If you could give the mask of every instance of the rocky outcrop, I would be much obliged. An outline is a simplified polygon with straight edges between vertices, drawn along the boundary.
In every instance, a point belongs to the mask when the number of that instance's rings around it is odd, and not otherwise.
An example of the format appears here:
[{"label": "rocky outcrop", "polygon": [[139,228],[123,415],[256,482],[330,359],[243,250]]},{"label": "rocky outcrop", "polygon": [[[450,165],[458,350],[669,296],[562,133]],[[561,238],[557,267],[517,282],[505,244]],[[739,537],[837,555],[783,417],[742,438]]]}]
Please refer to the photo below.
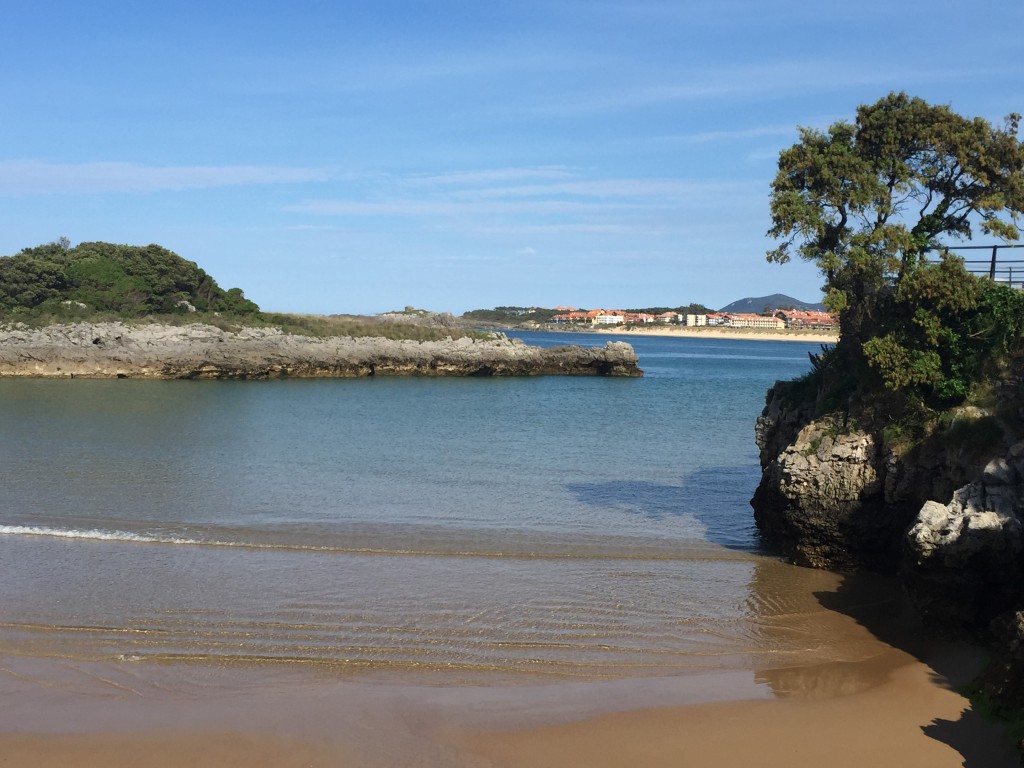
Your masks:
[{"label": "rocky outcrop", "polygon": [[894,495],[895,487],[885,481],[891,479],[892,463],[874,433],[858,429],[836,414],[813,419],[813,403],[794,402],[789,383],[779,383],[769,392],[766,406],[756,425],[756,439],[761,452],[762,478],[752,501],[756,525],[767,543],[801,565],[847,571],[864,570],[894,571],[898,560],[900,536],[909,524],[917,508]]},{"label": "rocky outcrop", "polygon": [[[836,414],[813,417],[813,407],[793,396],[792,384],[779,383],[770,392],[756,430],[763,472],[752,502],[756,524],[766,543],[799,564],[843,571],[870,570],[898,573],[913,602],[927,622],[953,632],[984,633],[989,621],[1024,604],[1024,470],[1024,441],[1008,446],[998,438],[1006,433],[989,412],[967,407],[956,413],[944,432],[931,435],[909,450],[897,452],[885,445],[880,432],[855,426]],[[999,431],[994,442],[978,443],[977,437],[993,429]],[[1010,398],[1016,390],[1008,389],[1002,394]]]},{"label": "rocky outcrop", "polygon": [[992,618],[1016,607],[1021,601],[1022,555],[1024,551],[1024,528],[1020,519],[1024,508],[1024,441],[1011,447],[1005,457],[992,459],[977,480],[955,491],[949,504],[929,500],[923,505],[906,534],[904,542],[906,555],[901,565],[901,574],[910,596],[923,616],[935,624],[954,629],[984,628]]},{"label": "rocky outcrop", "polygon": [[438,341],[419,341],[340,337],[316,338],[286,334],[276,329],[252,327],[230,332],[210,325],[195,324],[180,326],[154,325],[132,326],[120,323],[80,324],[39,329],[11,328],[0,331],[0,376],[119,378],[164,378],[257,379],[291,377],[427,376],[509,376],[564,375],[642,376],[637,357],[630,344],[612,341],[599,349],[573,346],[538,348],[501,336],[482,340],[465,337]]},{"label": "rocky outcrop", "polygon": [[755,433],[761,453],[762,479],[752,501],[756,523],[766,544],[801,564],[846,571],[865,569],[895,572],[925,622],[941,633],[986,640],[993,652],[989,666],[976,682],[977,690],[1013,718],[1024,719],[1024,442],[1021,434],[1024,417],[1024,359],[1016,359],[989,386],[992,411],[970,406],[957,410],[940,428],[910,448],[889,446],[871,413],[861,414],[863,426],[837,413],[815,417],[816,403],[808,401],[792,382],[778,383],[770,391]]},{"label": "rocky outcrop", "polygon": [[968,484],[982,472],[998,445],[986,451],[956,436],[977,434],[975,425],[988,426],[992,416],[976,408],[962,409],[945,433],[930,436],[908,450],[897,451],[886,445],[881,433],[837,413],[814,417],[814,406],[794,397],[791,383],[777,383],[769,393],[766,406],[756,425],[756,439],[761,452],[762,478],[752,500],[755,521],[766,543],[800,564],[843,571],[866,570],[894,572],[903,566],[906,554],[904,535],[927,502],[949,503],[957,488]]},{"label": "rocky outcrop", "polygon": [[834,417],[810,422],[799,431],[795,440],[768,463],[754,500],[756,522],[761,533],[799,564],[850,571],[862,568],[885,569],[893,555],[899,529],[905,529],[909,517],[895,518],[880,502],[884,475],[879,459],[879,447],[872,435],[856,430],[842,432]]}]

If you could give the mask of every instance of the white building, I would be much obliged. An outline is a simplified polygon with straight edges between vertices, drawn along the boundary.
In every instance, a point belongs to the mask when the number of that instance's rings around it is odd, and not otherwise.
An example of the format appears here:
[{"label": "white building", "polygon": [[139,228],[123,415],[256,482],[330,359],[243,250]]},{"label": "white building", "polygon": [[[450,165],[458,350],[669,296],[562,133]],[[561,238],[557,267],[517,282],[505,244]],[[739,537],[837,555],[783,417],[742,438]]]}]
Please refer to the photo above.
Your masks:
[{"label": "white building", "polygon": [[743,328],[755,328],[778,329],[785,328],[785,322],[780,318],[773,316],[766,316],[746,313],[727,314],[728,319],[727,323],[730,327]]}]

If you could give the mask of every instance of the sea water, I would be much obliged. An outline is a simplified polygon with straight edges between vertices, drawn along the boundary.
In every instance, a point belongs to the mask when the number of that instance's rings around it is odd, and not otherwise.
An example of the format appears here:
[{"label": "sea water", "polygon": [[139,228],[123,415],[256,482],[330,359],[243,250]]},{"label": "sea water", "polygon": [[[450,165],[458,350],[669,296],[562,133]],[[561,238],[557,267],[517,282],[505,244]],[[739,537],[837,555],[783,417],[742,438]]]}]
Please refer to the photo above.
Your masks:
[{"label": "sea water", "polygon": [[[760,477],[753,428],[770,384],[806,373],[816,343],[641,337],[631,339],[646,375],[639,379],[553,377],[244,381],[0,380],[0,658],[60,659],[67,663],[314,664],[348,675],[374,670],[442,670],[461,680],[502,677],[598,679],[662,676],[698,671],[785,667],[790,654],[833,656],[827,635],[814,629],[816,576],[761,553],[748,502]],[[529,342],[604,344],[604,336],[522,333]]]}]

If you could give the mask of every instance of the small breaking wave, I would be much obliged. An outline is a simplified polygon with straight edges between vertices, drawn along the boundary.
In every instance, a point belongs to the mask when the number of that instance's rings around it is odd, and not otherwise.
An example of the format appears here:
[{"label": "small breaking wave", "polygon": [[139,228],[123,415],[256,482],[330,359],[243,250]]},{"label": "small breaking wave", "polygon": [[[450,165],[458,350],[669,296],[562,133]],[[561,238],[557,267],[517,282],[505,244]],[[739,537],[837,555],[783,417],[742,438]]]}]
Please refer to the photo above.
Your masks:
[{"label": "small breaking wave", "polygon": [[231,545],[227,542],[209,542],[198,539],[164,535],[134,533],[129,531],[92,529],[67,529],[44,526],[12,525],[0,525],[0,535],[52,537],[56,538],[149,543],[194,545],[212,544]]},{"label": "small breaking wave", "polygon": [[629,561],[680,560],[707,561],[750,560],[752,553],[691,542],[639,540],[604,537],[585,538],[578,535],[520,534],[493,531],[488,533],[450,530],[442,533],[399,527],[389,530],[345,530],[292,531],[212,526],[200,526],[200,531],[160,530],[134,530],[118,527],[65,527],[41,524],[9,524],[0,524],[0,537],[31,537],[89,542],[238,549],[318,554],[542,560],[604,559]]}]

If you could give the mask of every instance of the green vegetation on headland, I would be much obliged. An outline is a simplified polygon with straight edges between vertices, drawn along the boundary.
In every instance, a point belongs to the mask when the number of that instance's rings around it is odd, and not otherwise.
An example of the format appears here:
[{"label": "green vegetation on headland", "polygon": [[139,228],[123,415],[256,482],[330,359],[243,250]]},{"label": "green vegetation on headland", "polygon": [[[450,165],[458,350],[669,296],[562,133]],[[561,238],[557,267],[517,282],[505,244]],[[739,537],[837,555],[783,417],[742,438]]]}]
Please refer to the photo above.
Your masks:
[{"label": "green vegetation on headland", "polygon": [[265,313],[238,288],[223,289],[200,266],[158,245],[137,246],[88,241],[73,247],[65,237],[57,241],[25,249],[13,256],[0,257],[0,323],[17,323],[38,327],[61,323],[117,320],[174,324],[201,322],[227,329],[269,326],[302,336],[367,336],[424,341],[475,334],[451,327],[441,322],[388,322],[369,317],[323,316]]},{"label": "green vegetation on headland", "polygon": [[980,118],[970,119],[902,93],[893,93],[872,105],[859,107],[855,123],[840,120],[824,132],[802,127],[799,142],[781,153],[771,196],[772,236],[782,241],[767,257],[782,264],[794,254],[817,265],[825,278],[826,304],[840,315],[841,338],[837,346],[822,353],[801,391],[818,398],[822,411],[841,406],[880,416],[895,424],[920,430],[937,421],[943,411],[979,396],[1009,358],[1021,352],[1024,327],[1024,293],[973,274],[946,248],[979,232],[1007,242],[1019,239],[1018,222],[1024,207],[1024,148],[1017,138],[1019,115],[1010,115],[1000,128]]},{"label": "green vegetation on headland", "polygon": [[14,256],[0,258],[0,311],[5,320],[52,321],[76,320],[104,316],[126,319],[156,314],[165,315],[217,312],[234,316],[255,316],[260,308],[247,299],[240,288],[222,289],[213,278],[195,264],[158,245],[136,246],[91,242],[72,247],[66,237],[58,241],[23,250]]}]

